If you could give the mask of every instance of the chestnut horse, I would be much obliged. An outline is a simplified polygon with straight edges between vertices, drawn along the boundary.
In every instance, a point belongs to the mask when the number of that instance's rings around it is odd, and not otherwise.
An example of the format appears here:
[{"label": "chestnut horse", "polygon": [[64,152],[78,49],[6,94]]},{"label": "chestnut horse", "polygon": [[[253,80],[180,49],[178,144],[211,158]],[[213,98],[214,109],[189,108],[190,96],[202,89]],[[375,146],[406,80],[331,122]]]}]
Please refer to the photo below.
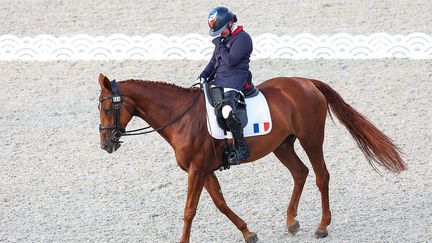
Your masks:
[{"label": "chestnut horse", "polygon": [[[348,130],[373,168],[377,164],[392,172],[399,173],[407,168],[399,154],[399,150],[392,141],[362,115],[345,102],[338,93],[325,83],[314,79],[278,77],[268,80],[257,86],[267,99],[273,124],[272,130],[268,135],[251,137],[245,139],[252,155],[244,163],[252,162],[261,158],[272,152],[292,174],[294,181],[294,187],[287,211],[286,223],[290,234],[295,235],[299,229],[299,223],[296,218],[299,201],[309,170],[296,154],[294,148],[294,143],[297,138],[309,158],[316,176],[316,183],[321,194],[322,210],[322,218],[315,235],[318,239],[328,235],[327,228],[331,221],[331,214],[329,206],[329,176],[324,159],[323,152],[324,130],[327,113],[330,109]],[[177,164],[188,174],[188,187],[186,203],[184,211],[184,226],[180,242],[189,242],[192,223],[203,187],[207,190],[218,209],[229,218],[241,232],[246,242],[254,242],[258,240],[257,235],[249,230],[246,223],[228,207],[223,196],[219,183],[214,171],[221,166],[223,142],[212,138],[207,131],[206,112],[202,91],[197,88],[185,88],[161,82],[130,80],[117,83],[114,88],[108,78],[100,74],[99,81],[101,89],[100,100],[100,147],[110,153],[121,147],[118,140],[124,133],[124,129],[134,115],[143,119],[163,137],[174,149]]]}]

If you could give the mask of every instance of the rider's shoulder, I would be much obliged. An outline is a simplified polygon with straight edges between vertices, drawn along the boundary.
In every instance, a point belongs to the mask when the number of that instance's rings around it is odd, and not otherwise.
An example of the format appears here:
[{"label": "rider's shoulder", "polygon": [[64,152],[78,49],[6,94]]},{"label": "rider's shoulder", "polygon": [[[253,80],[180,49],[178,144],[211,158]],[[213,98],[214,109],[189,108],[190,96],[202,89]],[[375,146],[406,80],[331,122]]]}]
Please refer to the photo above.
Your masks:
[{"label": "rider's shoulder", "polygon": [[252,38],[251,37],[245,30],[240,30],[242,31],[238,32],[236,36],[238,37],[236,38],[246,42],[252,42]]},{"label": "rider's shoulder", "polygon": [[230,37],[235,38],[247,38],[249,37],[250,39],[250,36],[248,32],[244,30],[243,26],[238,26],[233,32],[230,36]]}]

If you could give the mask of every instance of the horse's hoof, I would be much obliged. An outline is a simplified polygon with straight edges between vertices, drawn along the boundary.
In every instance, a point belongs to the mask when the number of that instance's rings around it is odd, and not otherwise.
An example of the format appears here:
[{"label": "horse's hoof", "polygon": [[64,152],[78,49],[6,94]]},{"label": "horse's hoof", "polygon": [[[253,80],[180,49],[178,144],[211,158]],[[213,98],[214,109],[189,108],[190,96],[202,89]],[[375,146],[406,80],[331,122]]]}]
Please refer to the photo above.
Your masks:
[{"label": "horse's hoof", "polygon": [[315,233],[315,238],[320,239],[320,238],[324,238],[329,235],[328,234],[327,230],[317,229]]},{"label": "horse's hoof", "polygon": [[258,238],[256,233],[251,232],[251,235],[246,238],[245,237],[245,242],[248,243],[254,243],[258,242]]},{"label": "horse's hoof", "polygon": [[299,221],[295,220],[297,221],[293,224],[294,225],[288,226],[287,230],[288,228],[288,232],[291,236],[295,236],[298,232],[300,227]]}]

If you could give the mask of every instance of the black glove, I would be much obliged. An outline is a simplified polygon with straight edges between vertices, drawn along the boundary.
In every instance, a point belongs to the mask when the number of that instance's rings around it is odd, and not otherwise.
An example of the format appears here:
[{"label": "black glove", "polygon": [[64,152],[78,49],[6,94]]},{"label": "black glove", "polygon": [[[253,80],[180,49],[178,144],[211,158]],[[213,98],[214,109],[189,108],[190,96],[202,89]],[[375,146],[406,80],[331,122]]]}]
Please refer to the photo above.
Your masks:
[{"label": "black glove", "polygon": [[197,83],[204,84],[206,81],[206,79],[200,76],[200,77],[197,78],[195,82],[195,84],[199,84]]}]

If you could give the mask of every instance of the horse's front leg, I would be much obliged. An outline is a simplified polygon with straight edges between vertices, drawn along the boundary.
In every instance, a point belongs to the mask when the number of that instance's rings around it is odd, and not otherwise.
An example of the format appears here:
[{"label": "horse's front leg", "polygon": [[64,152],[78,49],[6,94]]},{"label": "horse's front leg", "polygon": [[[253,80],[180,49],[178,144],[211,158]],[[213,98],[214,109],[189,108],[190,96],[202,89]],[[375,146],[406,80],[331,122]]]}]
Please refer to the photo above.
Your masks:
[{"label": "horse's front leg", "polygon": [[195,168],[189,168],[188,173],[188,189],[186,203],[184,211],[184,224],[182,236],[180,242],[183,243],[188,243],[190,239],[190,235],[192,223],[192,221],[195,215],[199,200],[203,187],[204,182],[208,174]]},{"label": "horse's front leg", "polygon": [[217,208],[230,219],[235,226],[241,231],[246,242],[247,243],[254,243],[258,241],[257,235],[254,233],[249,231],[246,224],[244,220],[243,220],[230,209],[226,203],[221,190],[220,185],[216,176],[213,172],[207,178],[204,184],[205,187],[212,199]]}]

